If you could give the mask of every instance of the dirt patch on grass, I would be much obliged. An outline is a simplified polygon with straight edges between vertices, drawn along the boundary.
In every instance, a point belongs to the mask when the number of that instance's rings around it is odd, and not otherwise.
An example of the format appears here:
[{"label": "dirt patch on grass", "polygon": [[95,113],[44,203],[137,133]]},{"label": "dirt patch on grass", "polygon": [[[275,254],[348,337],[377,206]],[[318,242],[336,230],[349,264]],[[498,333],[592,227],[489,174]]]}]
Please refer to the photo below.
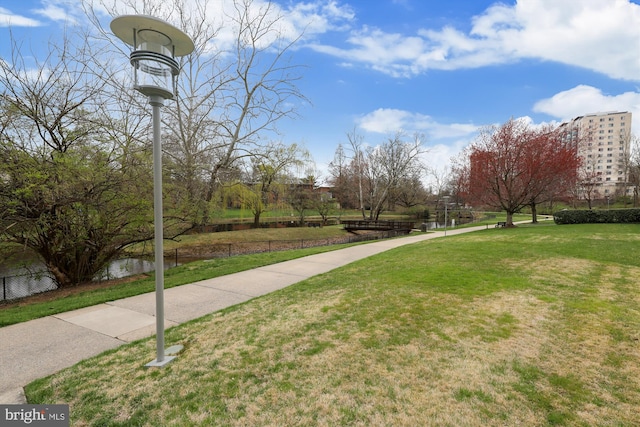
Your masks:
[{"label": "dirt patch on grass", "polygon": [[640,292],[636,292],[640,289],[640,268],[631,266],[615,265],[609,265],[604,270],[601,276],[601,285],[599,288],[602,298],[612,301],[622,298],[627,299],[632,298],[640,307]]},{"label": "dirt patch on grass", "polygon": [[[505,413],[509,420],[528,425],[538,425],[539,414],[532,411],[524,404],[515,407],[503,394],[516,379],[512,372],[496,370],[495,366],[510,366],[515,359],[537,360],[546,342],[542,333],[546,318],[544,303],[525,293],[513,295],[506,293],[474,301],[460,311],[464,315],[448,324],[439,325],[440,333],[430,333],[399,346],[371,347],[370,342],[387,342],[387,331],[379,334],[346,322],[339,328],[327,321],[334,314],[328,307],[340,306],[343,302],[340,292],[329,297],[305,301],[305,305],[291,305],[276,312],[270,304],[225,316],[215,316],[206,329],[217,333],[198,333],[192,348],[200,366],[213,365],[229,375],[236,371],[240,376],[242,394],[223,397],[227,410],[234,414],[242,414],[230,425],[272,425],[288,420],[301,425],[315,424],[336,425],[490,425],[478,407],[493,413]],[[249,375],[240,366],[242,359],[250,361]],[[495,331],[499,338],[488,343],[484,338]],[[462,300],[446,297],[449,304],[464,304]],[[470,326],[482,328],[472,335],[468,333]],[[255,330],[255,314],[261,321]],[[505,328],[513,329],[508,334],[501,331]],[[187,359],[186,366],[194,366]]]},{"label": "dirt patch on grass", "polygon": [[572,287],[584,285],[586,279],[592,276],[594,270],[598,265],[594,262],[578,258],[569,258],[555,257],[557,258],[545,259],[521,260],[505,260],[504,263],[506,267],[519,271],[528,276],[534,284],[553,285],[559,285],[563,287]]}]

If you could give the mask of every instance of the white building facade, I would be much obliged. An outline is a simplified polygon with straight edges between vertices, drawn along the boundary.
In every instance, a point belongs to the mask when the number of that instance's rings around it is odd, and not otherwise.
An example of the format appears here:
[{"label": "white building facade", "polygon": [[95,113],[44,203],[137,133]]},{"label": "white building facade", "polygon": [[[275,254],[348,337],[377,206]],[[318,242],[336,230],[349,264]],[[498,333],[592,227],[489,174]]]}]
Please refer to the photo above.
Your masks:
[{"label": "white building facade", "polygon": [[628,167],[630,155],[631,128],[632,114],[628,112],[606,112],[604,113],[595,113],[577,117],[568,122],[561,125],[561,129],[567,139],[576,143],[579,155],[582,159],[582,165],[580,173],[582,192],[589,191],[588,197],[594,199],[612,197],[629,193],[631,189],[628,183]]}]

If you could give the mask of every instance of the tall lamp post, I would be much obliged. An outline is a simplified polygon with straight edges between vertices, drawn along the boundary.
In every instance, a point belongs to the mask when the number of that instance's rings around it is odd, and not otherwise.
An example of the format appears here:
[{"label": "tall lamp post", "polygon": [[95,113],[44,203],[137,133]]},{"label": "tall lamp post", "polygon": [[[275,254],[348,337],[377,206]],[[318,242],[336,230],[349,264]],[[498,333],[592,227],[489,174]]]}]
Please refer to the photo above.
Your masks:
[{"label": "tall lamp post", "polygon": [[113,34],[131,47],[130,62],[133,68],[134,89],[147,96],[152,107],[153,135],[153,162],[154,208],[155,274],[157,350],[156,359],[145,366],[163,366],[175,357],[165,355],[164,342],[164,278],[163,233],[162,180],[162,159],[160,110],[166,100],[172,99],[177,93],[177,80],[180,70],[176,57],[188,55],[194,50],[194,44],[190,37],[179,29],[162,20],[147,15],[123,15],[115,18],[110,25]]},{"label": "tall lamp post", "polygon": [[448,199],[451,197],[447,195],[448,196],[443,196],[444,203],[445,209],[445,217],[444,230],[444,234],[446,237],[447,227],[447,209]]}]

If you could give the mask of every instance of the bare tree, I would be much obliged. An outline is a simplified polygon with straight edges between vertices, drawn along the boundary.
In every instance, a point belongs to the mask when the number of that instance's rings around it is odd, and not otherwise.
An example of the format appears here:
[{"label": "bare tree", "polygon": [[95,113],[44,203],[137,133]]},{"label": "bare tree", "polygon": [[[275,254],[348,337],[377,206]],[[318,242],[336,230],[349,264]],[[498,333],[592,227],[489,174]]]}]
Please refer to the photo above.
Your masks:
[{"label": "bare tree", "polygon": [[186,1],[182,0],[124,0],[117,2],[102,0],[84,0],[85,9],[103,38],[113,39],[104,28],[98,10],[105,9],[113,16],[124,13],[137,13],[150,14],[166,20],[183,29],[194,41],[195,49],[193,53],[181,59],[180,94],[165,110],[166,132],[165,154],[170,157],[167,163],[171,164],[179,187],[191,204],[194,221],[206,223],[209,218],[209,206],[224,180],[226,171],[234,168],[243,158],[252,156],[263,140],[270,140],[277,132],[277,123],[285,118],[295,116],[296,105],[304,98],[295,85],[301,76],[301,67],[291,63],[289,53],[301,36],[289,37],[282,29],[283,16],[275,3],[249,0],[232,0],[228,10],[219,9],[221,3],[207,0]]},{"label": "bare tree", "polygon": [[322,224],[326,225],[330,216],[336,211],[337,205],[335,200],[327,193],[319,192],[316,190],[313,195],[311,203],[313,208],[315,208],[322,219]]},{"label": "bare tree", "polygon": [[575,187],[576,199],[584,199],[587,203],[588,209],[592,209],[593,201],[601,196],[598,187],[602,185],[602,176],[597,170],[597,160],[589,155],[584,160],[578,171],[577,185]]},{"label": "bare tree", "polygon": [[354,131],[347,134],[347,136],[352,153],[351,163],[349,168],[352,177],[351,181],[351,185],[354,189],[359,209],[361,212],[363,219],[366,219],[365,206],[365,175],[367,168],[365,161],[364,144],[364,137],[358,134]]},{"label": "bare tree", "polygon": [[633,190],[633,206],[636,207],[638,206],[640,191],[640,138],[636,135],[631,135],[630,140],[630,150],[628,158],[629,160],[627,170],[629,183]]},{"label": "bare tree", "polygon": [[377,220],[384,209],[388,198],[394,190],[400,185],[402,181],[408,179],[424,169],[419,157],[425,152],[422,146],[422,136],[418,134],[414,135],[412,140],[407,141],[403,133],[399,132],[394,136],[379,146],[369,147],[364,151],[364,158],[361,163],[361,182],[364,181],[365,190],[361,194],[364,199],[362,204],[370,208],[369,220]]},{"label": "bare tree", "polygon": [[304,225],[305,221],[306,212],[310,209],[314,207],[314,199],[315,177],[310,176],[298,179],[290,184],[287,194],[287,199],[292,209],[297,213],[299,225]]},{"label": "bare tree", "polygon": [[363,219],[367,219],[367,210],[369,210],[369,220],[377,219],[390,201],[394,203],[401,198],[405,204],[415,205],[415,198],[419,197],[419,191],[412,192],[405,188],[409,182],[418,182],[424,170],[420,157],[425,151],[422,147],[422,135],[416,133],[411,140],[406,140],[406,136],[400,132],[379,146],[367,146],[363,136],[354,131],[347,133],[350,154],[340,145],[330,166],[330,182],[337,190],[336,194],[342,206],[356,205],[362,214]]},{"label": "bare tree", "polygon": [[355,199],[352,194],[352,187],[351,189],[349,161],[344,146],[340,143],[335,151],[333,160],[329,163],[329,174],[328,183],[331,185],[334,199],[336,199],[342,209],[351,209],[356,206]]},{"label": "bare tree", "polygon": [[415,173],[399,180],[398,185],[390,191],[391,196],[390,198],[391,202],[389,207],[393,207],[397,205],[406,208],[412,208],[426,203],[428,195],[421,179],[421,174]]},{"label": "bare tree", "polygon": [[440,197],[447,192],[447,187],[451,186],[450,185],[451,177],[451,173],[445,169],[428,168],[428,174],[432,183],[432,190],[434,194]]}]

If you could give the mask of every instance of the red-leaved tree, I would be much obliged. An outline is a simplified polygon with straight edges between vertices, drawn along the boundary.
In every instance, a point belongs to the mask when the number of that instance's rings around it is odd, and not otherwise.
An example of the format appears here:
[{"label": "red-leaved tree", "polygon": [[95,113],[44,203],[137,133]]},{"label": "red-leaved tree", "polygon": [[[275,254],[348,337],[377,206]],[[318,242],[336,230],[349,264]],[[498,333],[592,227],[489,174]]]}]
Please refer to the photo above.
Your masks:
[{"label": "red-leaved tree", "polygon": [[466,200],[472,204],[488,206],[504,210],[507,215],[507,226],[513,226],[513,215],[527,205],[532,207],[533,221],[537,221],[536,208],[538,204],[557,198],[567,193],[575,184],[578,167],[580,162],[575,145],[564,142],[561,134],[551,127],[533,128],[524,119],[511,119],[502,125],[489,127],[481,130],[476,140],[465,153],[464,165],[458,172]]},{"label": "red-leaved tree", "polygon": [[566,141],[563,135],[553,127],[548,126],[535,130],[526,145],[527,154],[524,159],[527,168],[530,182],[529,199],[529,204],[532,214],[532,222],[537,223],[537,206],[543,203],[550,202],[568,196],[577,183],[579,166],[581,162],[577,149],[577,141]]}]

